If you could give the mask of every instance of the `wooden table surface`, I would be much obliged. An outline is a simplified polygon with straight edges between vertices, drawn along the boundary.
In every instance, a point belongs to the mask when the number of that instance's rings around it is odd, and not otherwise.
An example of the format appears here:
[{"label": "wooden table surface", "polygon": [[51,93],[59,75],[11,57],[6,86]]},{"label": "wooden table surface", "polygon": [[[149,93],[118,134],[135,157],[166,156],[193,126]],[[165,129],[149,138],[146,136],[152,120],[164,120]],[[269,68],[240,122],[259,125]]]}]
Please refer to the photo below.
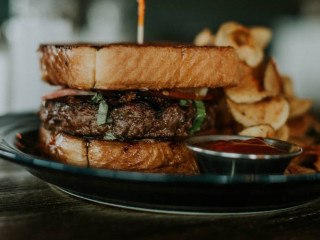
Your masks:
[{"label": "wooden table surface", "polygon": [[47,240],[80,239],[169,239],[201,239],[210,237],[210,239],[280,239],[286,240],[295,239],[320,239],[320,199],[287,211],[249,215],[217,216],[186,216],[159,214],[132,211],[105,206],[78,199],[65,194],[28,173],[23,168],[0,159],[0,239],[6,240],[19,239],[43,239]]}]

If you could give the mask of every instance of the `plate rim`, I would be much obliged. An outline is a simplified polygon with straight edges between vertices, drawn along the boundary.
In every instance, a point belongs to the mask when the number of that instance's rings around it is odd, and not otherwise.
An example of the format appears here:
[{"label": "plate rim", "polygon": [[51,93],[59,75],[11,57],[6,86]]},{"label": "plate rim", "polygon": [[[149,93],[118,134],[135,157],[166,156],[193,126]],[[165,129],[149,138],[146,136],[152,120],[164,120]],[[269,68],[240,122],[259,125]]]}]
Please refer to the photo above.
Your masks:
[{"label": "plate rim", "polygon": [[155,207],[156,208],[146,207],[140,207],[131,205],[127,205],[119,203],[114,203],[106,201],[100,200],[79,193],[71,192],[73,191],[58,186],[53,184],[49,184],[49,185],[65,194],[66,194],[79,199],[107,206],[134,211],[151,213],[172,215],[187,216],[242,216],[240,217],[258,215],[262,214],[279,213],[287,212],[300,207],[304,206],[310,202],[305,202],[298,204],[286,207],[270,209],[271,210],[241,211],[229,211],[231,212],[225,211],[199,211],[175,210],[163,209]]},{"label": "plate rim", "polygon": [[[5,136],[0,132],[0,158],[23,166],[41,168],[79,175],[82,176],[98,177],[103,178],[110,178],[120,180],[140,181],[147,182],[172,182],[181,183],[185,182],[219,184],[277,184],[293,182],[318,181],[320,180],[320,173],[310,174],[282,175],[269,175],[265,174],[251,175],[237,175],[233,176],[227,175],[201,174],[203,175],[188,175],[188,176],[169,174],[147,173],[114,170],[89,168],[74,166],[56,162],[39,156],[31,155],[14,148],[14,153],[5,148],[4,144],[5,140]],[[10,113],[0,116],[0,121],[3,121],[14,116],[16,119],[23,120],[20,118],[16,118],[17,115],[27,118],[34,117],[36,120],[36,116],[34,112],[23,112],[19,113]],[[7,126],[0,125],[0,129]],[[15,124],[14,120],[11,124]]]}]

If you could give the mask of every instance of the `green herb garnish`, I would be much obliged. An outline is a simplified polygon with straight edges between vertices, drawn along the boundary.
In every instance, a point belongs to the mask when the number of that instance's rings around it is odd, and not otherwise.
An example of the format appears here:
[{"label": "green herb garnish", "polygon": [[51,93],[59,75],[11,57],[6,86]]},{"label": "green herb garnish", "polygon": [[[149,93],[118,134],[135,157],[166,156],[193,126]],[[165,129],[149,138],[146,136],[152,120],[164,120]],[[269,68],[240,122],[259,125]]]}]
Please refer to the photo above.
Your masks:
[{"label": "green herb garnish", "polygon": [[206,117],[206,110],[203,101],[199,100],[194,100],[194,104],[196,108],[196,116],[193,122],[193,125],[190,131],[190,133],[192,136],[195,132],[200,131],[201,128],[204,121]]},{"label": "green herb garnish", "polygon": [[[108,105],[104,99],[103,95],[102,94],[97,92],[91,99],[94,103],[99,104],[99,107],[97,117],[97,125],[99,126],[104,124],[107,123],[111,123],[113,120],[112,119],[111,116],[109,119],[109,116],[107,119],[108,111]],[[110,120],[111,117],[111,122],[110,121]]]},{"label": "green herb garnish", "polygon": [[181,99],[179,102],[179,105],[183,107],[187,106],[189,104],[193,102],[190,100]]},{"label": "green herb garnish", "polygon": [[107,103],[103,100],[101,101],[100,101],[97,117],[97,125],[99,126],[105,124],[107,121],[108,107]]},{"label": "green herb garnish", "polygon": [[95,94],[91,99],[93,102],[97,104],[104,100],[103,95],[97,92],[96,94],[95,92]]},{"label": "green herb garnish", "polygon": [[117,140],[117,137],[115,136],[111,133],[106,133],[103,139],[104,140]]},{"label": "green herb garnish", "polygon": [[106,120],[107,125],[108,124],[113,123],[113,118],[110,116],[108,116]]}]

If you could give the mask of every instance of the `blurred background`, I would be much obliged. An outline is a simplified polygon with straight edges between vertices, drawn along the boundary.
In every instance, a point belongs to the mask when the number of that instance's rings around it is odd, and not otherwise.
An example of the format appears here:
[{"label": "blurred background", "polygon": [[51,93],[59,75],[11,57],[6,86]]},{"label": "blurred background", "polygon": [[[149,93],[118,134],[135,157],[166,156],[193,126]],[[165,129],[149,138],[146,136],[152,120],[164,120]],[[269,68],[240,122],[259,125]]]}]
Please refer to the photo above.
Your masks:
[{"label": "blurred background", "polygon": [[[137,0],[0,0],[0,114],[18,111],[34,110],[39,107],[41,95],[54,89],[41,81],[36,51],[40,43],[59,42],[99,42],[136,41],[137,11]],[[215,32],[221,23],[231,20],[240,22],[245,25],[264,25],[270,27],[275,34],[272,43],[268,49],[268,53],[275,57],[281,73],[290,75],[295,83],[295,90],[300,97],[311,98],[315,101],[314,110],[318,109],[320,105],[320,45],[320,0],[272,0],[264,1],[242,0],[183,0],[146,0],[146,16],[145,37],[146,41],[161,40],[192,42],[196,34],[206,27]]]}]

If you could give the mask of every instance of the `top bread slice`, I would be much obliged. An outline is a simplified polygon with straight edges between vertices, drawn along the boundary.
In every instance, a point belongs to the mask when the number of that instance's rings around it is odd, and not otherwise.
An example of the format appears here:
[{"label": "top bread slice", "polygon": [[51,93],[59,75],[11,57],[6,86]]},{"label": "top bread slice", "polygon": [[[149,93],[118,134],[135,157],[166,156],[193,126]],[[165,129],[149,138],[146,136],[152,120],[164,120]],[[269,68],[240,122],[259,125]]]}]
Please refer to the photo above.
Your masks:
[{"label": "top bread slice", "polygon": [[178,88],[210,88],[234,86],[239,83],[239,61],[236,51],[231,47],[201,47],[182,45],[146,45],[128,44],[125,43],[121,44],[96,45],[90,44],[56,45],[51,44],[47,45],[41,45],[38,49],[43,80],[53,85],[58,85],[66,87],[88,90],[90,89],[113,90],[146,89],[154,90]]}]

